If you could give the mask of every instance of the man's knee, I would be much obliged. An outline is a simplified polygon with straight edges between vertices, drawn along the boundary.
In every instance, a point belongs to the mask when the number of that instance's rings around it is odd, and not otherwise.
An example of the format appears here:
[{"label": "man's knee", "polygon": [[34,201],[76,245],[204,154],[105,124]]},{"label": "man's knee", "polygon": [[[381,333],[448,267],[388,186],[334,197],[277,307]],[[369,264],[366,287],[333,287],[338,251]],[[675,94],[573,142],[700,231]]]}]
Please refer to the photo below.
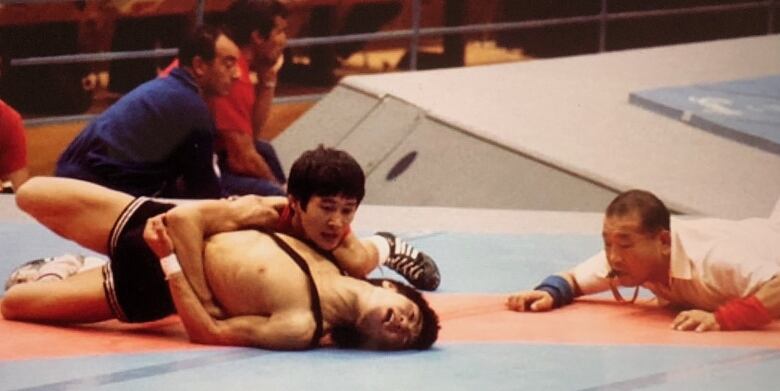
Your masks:
[{"label": "man's knee", "polygon": [[25,287],[21,285],[11,287],[4,295],[2,301],[0,304],[0,313],[2,313],[3,318],[7,320],[18,320],[25,319],[25,310],[29,304],[28,295],[24,294]]},{"label": "man's knee", "polygon": [[36,211],[40,209],[43,202],[43,196],[47,181],[45,178],[37,177],[33,177],[24,183],[20,188],[16,190],[15,200],[18,207],[22,210],[34,216]]}]

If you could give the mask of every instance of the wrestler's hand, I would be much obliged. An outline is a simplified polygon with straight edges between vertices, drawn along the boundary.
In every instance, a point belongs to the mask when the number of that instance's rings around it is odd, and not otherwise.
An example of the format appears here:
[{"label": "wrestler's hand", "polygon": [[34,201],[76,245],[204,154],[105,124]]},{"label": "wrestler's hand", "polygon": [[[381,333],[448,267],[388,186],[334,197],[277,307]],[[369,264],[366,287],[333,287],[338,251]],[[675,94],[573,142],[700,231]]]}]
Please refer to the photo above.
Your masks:
[{"label": "wrestler's hand", "polygon": [[263,200],[266,205],[273,209],[278,213],[280,213],[287,207],[288,203],[288,198],[281,196],[267,196],[262,198],[265,200]]},{"label": "wrestler's hand", "polygon": [[173,253],[173,243],[166,230],[164,222],[164,218],[165,214],[163,213],[148,219],[144,228],[143,237],[149,247],[158,258],[162,258]]},{"label": "wrestler's hand", "polygon": [[[174,253],[174,246],[172,241],[166,230],[165,221],[165,213],[163,213],[148,219],[145,226],[143,234],[144,239],[149,247],[159,259]],[[213,318],[220,319],[225,318],[226,315],[222,309],[216,305],[213,299],[202,299],[201,302],[204,308]]]},{"label": "wrestler's hand", "polygon": [[548,311],[553,308],[554,301],[552,297],[549,293],[544,291],[535,290],[533,291],[524,291],[513,294],[508,297],[505,305],[511,310],[522,312],[527,311],[537,312]]},{"label": "wrestler's hand", "polygon": [[672,324],[672,329],[680,331],[694,331],[698,332],[713,331],[719,331],[721,328],[713,313],[701,310],[689,310],[680,312],[674,320]]},{"label": "wrestler's hand", "polygon": [[232,201],[232,206],[240,214],[240,225],[243,227],[273,227],[278,223],[280,214],[288,204],[287,198],[279,196],[267,196],[263,197],[255,195],[248,195],[235,198]]}]

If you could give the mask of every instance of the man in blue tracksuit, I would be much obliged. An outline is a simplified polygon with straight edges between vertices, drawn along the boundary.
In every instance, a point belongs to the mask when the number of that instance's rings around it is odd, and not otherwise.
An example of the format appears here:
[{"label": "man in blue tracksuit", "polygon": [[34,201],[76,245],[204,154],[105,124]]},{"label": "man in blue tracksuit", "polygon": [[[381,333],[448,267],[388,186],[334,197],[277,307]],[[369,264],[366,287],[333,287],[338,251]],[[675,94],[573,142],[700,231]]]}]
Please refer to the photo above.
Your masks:
[{"label": "man in blue tracksuit", "polygon": [[220,29],[209,27],[203,27],[194,32],[181,46],[179,55],[182,66],[172,72],[171,77],[155,79],[141,85],[126,95],[98,117],[79,134],[62,154],[57,164],[56,175],[85,180],[137,196],[152,196],[176,198],[216,198],[223,195],[213,163],[213,139],[215,135],[214,123],[204,99],[207,96],[227,94],[233,81],[238,77],[237,62],[240,50]]}]

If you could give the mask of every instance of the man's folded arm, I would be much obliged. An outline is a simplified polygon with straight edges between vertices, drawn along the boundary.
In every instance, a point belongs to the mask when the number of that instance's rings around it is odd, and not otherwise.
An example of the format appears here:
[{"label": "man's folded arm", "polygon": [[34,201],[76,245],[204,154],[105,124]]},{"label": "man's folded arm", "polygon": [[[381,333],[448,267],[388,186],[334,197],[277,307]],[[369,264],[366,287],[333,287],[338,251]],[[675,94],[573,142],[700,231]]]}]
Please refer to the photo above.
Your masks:
[{"label": "man's folded arm", "polygon": [[307,347],[314,328],[313,319],[304,315],[294,316],[287,315],[275,316],[241,316],[229,318],[222,320],[213,318],[205,309],[182,273],[174,273],[168,277],[170,291],[178,313],[191,341],[204,344],[257,347],[266,349],[289,350],[303,349]]},{"label": "man's folded arm", "polygon": [[168,211],[165,215],[165,222],[166,230],[172,241],[183,270],[195,293],[207,306],[213,304],[213,298],[205,277],[203,266],[203,253],[205,238],[216,233],[231,231],[251,226],[255,227],[259,226],[266,227],[271,226],[278,221],[278,209],[287,201],[282,197],[267,197],[247,196],[232,200],[208,200],[181,204]]}]

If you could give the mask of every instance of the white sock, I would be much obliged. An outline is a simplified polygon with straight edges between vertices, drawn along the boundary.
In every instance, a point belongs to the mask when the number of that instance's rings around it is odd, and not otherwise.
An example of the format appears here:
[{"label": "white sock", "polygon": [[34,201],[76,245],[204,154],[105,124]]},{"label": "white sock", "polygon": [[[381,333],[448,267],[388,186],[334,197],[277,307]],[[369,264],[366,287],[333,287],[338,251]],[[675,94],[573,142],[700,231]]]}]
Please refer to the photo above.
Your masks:
[{"label": "white sock", "polygon": [[373,235],[364,239],[374,244],[378,254],[378,264],[384,265],[389,257],[390,253],[390,245],[385,237],[378,235]]},{"label": "white sock", "polygon": [[83,264],[79,255],[65,254],[60,256],[49,258],[47,262],[42,265],[38,271],[38,277],[35,278],[35,281],[57,280],[63,280],[77,273],[79,267]]},{"label": "white sock", "polygon": [[35,281],[58,280],[65,279],[73,275],[102,266],[107,263],[106,259],[100,258],[93,256],[83,256],[83,264],[76,270],[73,269],[73,264],[68,265],[64,260],[68,257],[81,257],[78,255],[73,255],[68,254],[58,257],[52,257],[55,259],[60,257],[59,262],[50,262],[45,265],[43,265],[39,271],[40,276]]}]

